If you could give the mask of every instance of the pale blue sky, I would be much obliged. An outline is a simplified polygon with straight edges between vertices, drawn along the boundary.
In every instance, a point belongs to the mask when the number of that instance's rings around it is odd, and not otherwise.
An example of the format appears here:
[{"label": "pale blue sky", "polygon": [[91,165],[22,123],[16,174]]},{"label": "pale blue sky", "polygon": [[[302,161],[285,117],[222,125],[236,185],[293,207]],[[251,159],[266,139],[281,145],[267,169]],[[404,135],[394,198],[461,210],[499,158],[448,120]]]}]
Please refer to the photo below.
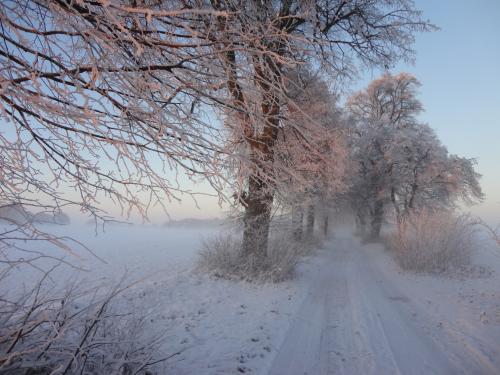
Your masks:
[{"label": "pale blue sky", "polygon": [[414,66],[399,65],[397,69],[411,72],[422,82],[421,97],[425,110],[422,119],[431,125],[450,152],[467,157],[475,157],[478,161],[478,171],[483,174],[482,185],[487,198],[484,203],[473,208],[474,212],[485,216],[490,219],[500,218],[500,0],[448,0],[444,1],[422,0],[416,2],[417,7],[424,11],[424,15],[442,29],[440,31],[419,35],[416,44],[417,58]]}]

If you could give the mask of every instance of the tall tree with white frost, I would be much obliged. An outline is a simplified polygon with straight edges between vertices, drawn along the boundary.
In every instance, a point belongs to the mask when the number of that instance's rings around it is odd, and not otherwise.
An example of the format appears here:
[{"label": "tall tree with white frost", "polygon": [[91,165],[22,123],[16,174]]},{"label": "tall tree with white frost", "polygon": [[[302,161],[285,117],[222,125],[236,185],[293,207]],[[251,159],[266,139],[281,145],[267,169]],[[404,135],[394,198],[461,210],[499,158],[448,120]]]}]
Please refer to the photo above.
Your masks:
[{"label": "tall tree with white frost", "polygon": [[349,99],[347,105],[354,128],[353,158],[357,161],[358,172],[354,176],[352,201],[360,223],[368,217],[370,221],[370,236],[375,238],[379,236],[383,218],[385,205],[389,202],[390,179],[394,166],[391,152],[396,144],[396,137],[402,129],[416,124],[416,117],[422,109],[421,103],[416,99],[416,93],[419,83],[413,76],[403,73],[396,76],[386,74],[379,79],[373,81],[366,89],[354,94]]},{"label": "tall tree with white frost", "polygon": [[379,236],[384,215],[392,204],[398,223],[412,211],[426,207],[441,208],[453,206],[459,197],[467,203],[483,198],[478,180],[479,176],[474,170],[475,161],[449,154],[428,125],[419,123],[416,116],[424,109],[417,97],[417,89],[420,85],[416,78],[405,72],[394,76],[387,74],[371,83],[367,88],[353,95],[347,103],[353,126],[353,158],[357,164],[357,169],[351,176],[351,201],[359,222],[363,224],[367,216],[370,221],[370,236],[375,238]]}]

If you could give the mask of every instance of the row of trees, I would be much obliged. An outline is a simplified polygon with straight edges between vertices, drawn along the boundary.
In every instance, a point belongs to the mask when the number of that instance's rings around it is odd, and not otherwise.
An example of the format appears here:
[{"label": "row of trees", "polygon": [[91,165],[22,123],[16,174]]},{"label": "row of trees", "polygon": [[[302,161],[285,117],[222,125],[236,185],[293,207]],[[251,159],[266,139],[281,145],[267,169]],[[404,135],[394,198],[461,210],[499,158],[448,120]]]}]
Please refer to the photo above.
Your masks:
[{"label": "row of trees", "polygon": [[[417,120],[423,108],[417,96],[420,84],[415,77],[405,72],[394,76],[387,73],[369,84],[367,88],[352,95],[343,109],[338,108],[336,98],[322,93],[308,96],[317,103],[322,103],[329,108],[328,119],[324,126],[337,134],[337,142],[332,148],[335,152],[325,150],[325,157],[321,161],[309,158],[305,151],[295,153],[301,158],[306,158],[310,164],[307,168],[307,180],[304,193],[288,192],[301,205],[290,209],[296,232],[301,232],[303,224],[302,216],[295,220],[294,212],[302,212],[307,207],[306,227],[309,235],[314,224],[315,207],[321,207],[320,213],[323,220],[328,220],[328,208],[335,207],[345,210],[347,205],[354,215],[359,232],[365,237],[378,238],[384,220],[393,219],[399,226],[409,215],[424,210],[444,210],[454,208],[459,203],[471,204],[481,200],[483,196],[479,182],[480,175],[474,171],[475,160],[449,154],[430,126]],[[321,119],[322,113],[317,110],[311,117]],[[329,222],[325,221],[322,228],[325,232]],[[311,103],[304,103],[309,109]]]},{"label": "row of trees", "polygon": [[[280,204],[290,210],[298,239],[306,207],[309,232],[314,223],[314,207],[321,201],[323,207],[346,200],[354,210],[361,230],[368,226],[371,236],[377,237],[385,214],[393,211],[399,223],[411,210],[426,206],[452,206],[458,196],[469,202],[482,197],[473,161],[449,154],[430,128],[416,119],[423,107],[415,95],[419,82],[409,74],[385,75],[351,97],[342,111],[329,88],[354,75],[360,64],[387,67],[402,58],[411,58],[414,33],[433,29],[408,0],[394,0],[266,1],[213,0],[135,1],[6,0],[0,5],[0,100],[0,114],[7,123],[0,135],[1,205],[15,203],[55,211],[66,205],[78,205],[84,211],[103,218],[98,201],[106,195],[128,211],[135,209],[146,215],[150,205],[177,198],[184,187],[166,177],[165,169],[207,180],[224,200],[234,196],[244,215],[243,251],[249,256],[265,258],[272,208]],[[69,187],[76,192],[73,199],[62,192]]]},{"label": "row of trees", "polygon": [[[304,88],[294,75],[308,67],[337,83],[356,74],[359,65],[389,67],[398,60],[411,58],[415,32],[432,30],[433,26],[423,19],[410,0],[392,0],[377,2],[370,0],[280,1],[244,0],[111,0],[5,0],[0,4],[0,114],[7,123],[0,135],[1,204],[15,202],[54,211],[65,205],[78,205],[84,210],[102,218],[99,201],[105,195],[127,210],[135,209],[145,215],[152,204],[164,204],[166,198],[176,198],[183,189],[176,181],[166,178],[165,169],[208,180],[223,199],[235,194],[244,211],[244,228],[243,248],[248,256],[265,257],[269,223],[279,187],[285,184],[299,190],[320,190],[327,194],[330,189],[320,184],[306,189],[300,186],[310,173],[323,174],[326,182],[333,175],[320,167],[314,172],[284,166],[325,160],[329,150],[337,151],[338,137],[325,128],[314,119],[304,124],[309,115],[299,103]],[[292,146],[306,150],[307,159],[291,161],[286,155],[293,154]],[[76,193],[69,197],[60,186],[73,188]]]},{"label": "row of trees", "polygon": [[419,81],[413,76],[406,73],[394,75],[387,73],[372,82],[367,87],[349,97],[344,108],[339,108],[337,97],[331,94],[324,83],[316,78],[309,80],[310,87],[305,90],[307,99],[298,103],[308,117],[299,121],[307,125],[311,121],[321,125],[325,131],[321,134],[322,140],[315,143],[321,147],[322,157],[318,159],[305,148],[289,139],[286,150],[292,153],[285,158],[294,172],[303,179],[302,184],[294,185],[288,180],[277,189],[279,203],[283,205],[291,216],[292,226],[296,239],[301,239],[305,225],[307,237],[312,234],[316,215],[321,219],[321,229],[326,235],[328,228],[328,213],[334,209],[351,212],[355,215],[358,232],[366,237],[375,238],[379,237],[383,221],[392,220],[399,225],[411,215],[423,210],[440,210],[453,209],[459,202],[471,204],[482,199],[479,176],[474,170],[475,160],[449,154],[429,125],[418,121],[418,115],[424,110],[418,98]]},{"label": "row of trees", "polygon": [[[363,229],[369,220],[371,234],[377,237],[385,211],[391,204],[399,220],[416,206],[441,204],[449,206],[457,195],[469,200],[481,197],[472,161],[449,155],[428,126],[416,121],[422,106],[416,98],[417,80],[409,75],[385,76],[373,82],[367,89],[352,96],[341,112],[325,81],[336,84],[356,73],[359,64],[388,67],[401,58],[411,58],[414,33],[433,29],[408,0],[392,0],[383,2],[338,0],[305,2],[292,0],[270,1],[215,0],[211,1],[131,1],[7,0],[0,6],[1,116],[10,124],[0,133],[2,174],[0,187],[2,204],[16,203],[55,211],[66,205],[76,205],[96,216],[103,217],[98,200],[106,195],[129,212],[133,208],[146,215],[150,205],[178,198],[184,187],[166,177],[165,169],[206,179],[224,200],[233,195],[244,212],[243,250],[249,255],[265,258],[272,207],[277,203],[290,207],[295,224],[302,221],[305,201],[311,214],[316,201],[330,202],[349,186],[347,196]],[[74,188],[76,198],[67,198],[60,186]],[[308,213],[309,229],[315,217]],[[352,172],[345,178],[346,166]]]}]

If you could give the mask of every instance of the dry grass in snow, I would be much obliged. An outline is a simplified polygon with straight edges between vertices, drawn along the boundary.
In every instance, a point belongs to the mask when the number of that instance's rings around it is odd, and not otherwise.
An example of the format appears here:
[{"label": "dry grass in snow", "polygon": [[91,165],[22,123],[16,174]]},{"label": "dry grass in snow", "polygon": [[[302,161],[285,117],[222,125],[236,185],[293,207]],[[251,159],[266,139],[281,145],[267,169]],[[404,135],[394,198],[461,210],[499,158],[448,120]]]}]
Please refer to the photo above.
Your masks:
[{"label": "dry grass in snow", "polygon": [[198,269],[212,274],[217,277],[229,279],[238,279],[250,281],[279,282],[292,278],[296,267],[301,257],[307,253],[311,247],[312,244],[294,241],[291,237],[286,234],[275,234],[270,236],[267,256],[264,260],[249,256],[243,256],[241,249],[241,239],[236,234],[230,233],[222,233],[212,238],[208,239],[203,242],[203,248],[200,252],[197,264]]},{"label": "dry grass in snow", "polygon": [[389,237],[389,246],[393,251],[400,266],[404,269],[418,272],[439,273],[462,269],[470,264],[470,256],[476,247],[477,241],[476,235],[477,231],[477,224],[469,215],[455,215],[444,212],[435,212],[424,211],[420,213],[410,215],[400,226],[397,232]]}]

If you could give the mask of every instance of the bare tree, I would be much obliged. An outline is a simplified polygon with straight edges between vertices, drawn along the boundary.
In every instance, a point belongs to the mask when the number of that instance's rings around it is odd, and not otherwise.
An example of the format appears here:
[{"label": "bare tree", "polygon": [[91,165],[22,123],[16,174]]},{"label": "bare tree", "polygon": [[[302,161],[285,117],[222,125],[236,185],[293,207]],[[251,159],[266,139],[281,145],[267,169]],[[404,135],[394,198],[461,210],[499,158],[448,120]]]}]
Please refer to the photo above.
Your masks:
[{"label": "bare tree", "polygon": [[[0,135],[2,172],[1,197],[3,202],[15,201],[46,208],[74,203],[94,214],[100,214],[98,200],[107,195],[125,210],[138,209],[144,216],[152,203],[162,203],[164,195],[171,199],[184,190],[174,179],[169,180],[164,172],[181,169],[191,176],[200,175],[217,185],[221,135],[216,125],[203,120],[200,93],[208,85],[206,69],[202,69],[219,51],[214,42],[197,38],[198,31],[191,29],[191,19],[224,15],[214,11],[184,8],[181,2],[165,3],[147,2],[140,6],[125,1],[101,2],[43,1],[16,0],[2,2],[0,9],[1,41],[0,61],[3,67],[0,78],[1,115],[9,123],[9,128]],[[60,185],[75,189],[74,200],[61,193]]]},{"label": "bare tree", "polygon": [[420,210],[424,207],[435,210],[452,208],[458,200],[470,204],[480,201],[483,196],[479,182],[480,175],[475,171],[475,160],[448,154],[447,150],[437,138],[431,128],[423,124],[416,127],[411,127],[402,131],[397,140],[399,147],[394,153],[395,167],[391,176],[391,200],[399,223],[411,211]]}]

